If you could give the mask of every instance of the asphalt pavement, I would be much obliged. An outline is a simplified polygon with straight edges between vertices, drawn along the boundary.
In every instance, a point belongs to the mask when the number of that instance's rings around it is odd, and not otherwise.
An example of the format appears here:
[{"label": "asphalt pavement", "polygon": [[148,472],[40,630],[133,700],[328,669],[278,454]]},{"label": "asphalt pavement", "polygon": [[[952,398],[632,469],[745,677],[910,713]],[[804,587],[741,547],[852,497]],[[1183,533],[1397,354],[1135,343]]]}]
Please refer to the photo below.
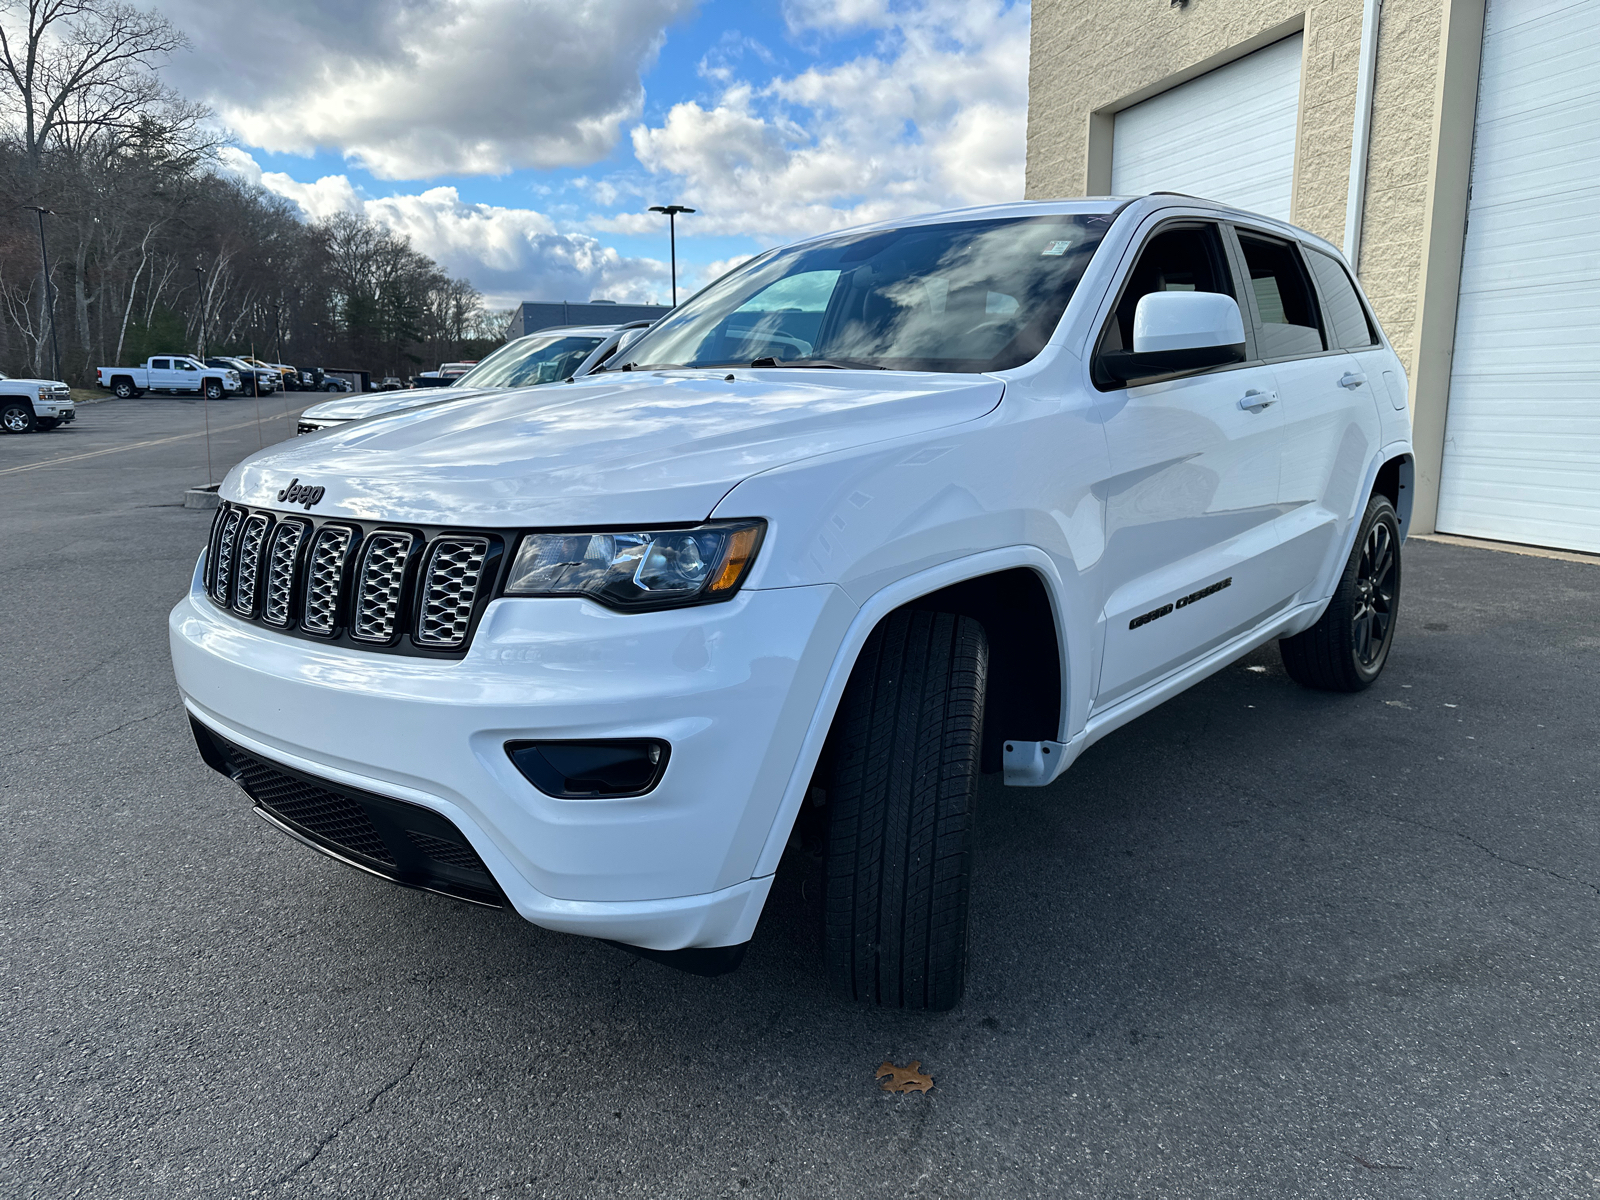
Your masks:
[{"label": "asphalt pavement", "polygon": [[[816,867],[801,853],[787,858],[744,967],[720,980],[689,977],[607,946],[364,877],[275,833],[195,753],[170,673],[164,617],[185,587],[211,514],[181,507],[183,489],[207,480],[203,411],[210,413],[212,473],[291,431],[295,395],[254,402],[146,399],[85,406],[74,427],[0,441],[0,846],[7,883],[0,895],[0,1193],[8,1197],[926,1197],[1582,1197],[1600,1190],[1600,943],[1596,707],[1600,694],[1600,566],[1412,541],[1396,646],[1384,677],[1366,694],[1339,697],[1298,689],[1267,646],[1102,742],[1048,790],[987,788],[982,795],[971,987],[960,1009],[940,1016],[873,1011],[835,1000],[819,974]],[[883,1061],[919,1061],[936,1083],[929,1094],[885,1095],[873,1078]]]}]

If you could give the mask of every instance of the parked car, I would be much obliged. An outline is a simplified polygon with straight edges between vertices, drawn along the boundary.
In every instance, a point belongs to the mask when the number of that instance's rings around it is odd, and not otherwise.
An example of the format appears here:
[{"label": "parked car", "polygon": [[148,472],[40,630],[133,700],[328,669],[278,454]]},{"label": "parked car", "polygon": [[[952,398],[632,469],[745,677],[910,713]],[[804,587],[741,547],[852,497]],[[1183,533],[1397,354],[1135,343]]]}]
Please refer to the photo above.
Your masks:
[{"label": "parked car", "polygon": [[998,205],[832,233],[760,256],[680,305],[603,370],[556,389],[448,400],[264,449],[229,472],[209,544],[169,622],[176,675],[204,761],[238,781],[267,823],[372,874],[480,903],[505,905],[546,928],[610,939],[704,974],[732,968],[744,953],[792,834],[819,848],[827,884],[818,904],[826,971],[840,994],[888,1006],[949,1009],[966,980],[976,786],[983,771],[1021,788],[1050,784],[1092,743],[1255,648],[1276,639],[1288,675],[1311,688],[1353,693],[1379,678],[1395,636],[1413,473],[1404,371],[1336,248],[1292,225],[1195,198],[1157,196]]},{"label": "parked car", "polygon": [[281,377],[277,372],[255,367],[245,360],[233,357],[213,357],[203,360],[206,366],[221,369],[233,369],[239,374],[242,393],[254,395],[269,395],[276,391]]},{"label": "parked car", "polygon": [[289,364],[279,363],[269,363],[268,365],[279,372],[282,380],[282,386],[285,391],[295,391],[302,390],[302,383],[298,369]]},{"label": "parked car", "polygon": [[67,384],[57,381],[27,378],[12,378],[0,372],[0,433],[19,434],[36,430],[48,431],[75,420],[75,407]]},{"label": "parked car", "polygon": [[241,380],[237,369],[210,367],[189,355],[162,355],[149,358],[142,367],[102,367],[97,369],[97,383],[121,398],[137,397],[147,391],[179,394],[186,393],[203,394],[207,399],[216,400],[241,391]]},{"label": "parked car", "polygon": [[470,371],[478,363],[462,361],[442,363],[437,371],[421,373],[414,377],[414,385],[418,387],[435,387],[450,386],[454,381]]},{"label": "parked car", "polygon": [[384,391],[398,391],[403,389],[404,385],[400,378],[392,376],[382,378],[379,386],[379,390]]},{"label": "parked car", "polygon": [[631,336],[637,336],[649,322],[640,322],[622,326],[579,326],[544,330],[507,343],[443,389],[413,389],[396,396],[327,402],[307,408],[298,419],[297,435],[311,433],[366,417],[465,396],[559,381],[587,374],[604,361]]}]

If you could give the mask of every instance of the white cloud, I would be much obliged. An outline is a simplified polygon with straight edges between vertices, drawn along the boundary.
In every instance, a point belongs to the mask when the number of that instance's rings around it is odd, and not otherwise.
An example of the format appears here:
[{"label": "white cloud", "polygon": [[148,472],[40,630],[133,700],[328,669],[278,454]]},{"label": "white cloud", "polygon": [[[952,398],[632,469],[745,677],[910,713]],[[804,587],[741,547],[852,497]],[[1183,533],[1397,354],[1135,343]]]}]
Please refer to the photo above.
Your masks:
[{"label": "white cloud", "polygon": [[[725,58],[706,77],[729,81],[713,103],[678,102],[659,125],[638,125],[631,131],[635,156],[647,172],[674,180],[676,197],[700,211],[682,230],[686,235],[739,233],[774,241],[915,212],[1017,199],[1023,192],[1029,29],[1029,6],[1015,0],[933,0],[893,7],[885,0],[791,0],[784,12],[792,30],[823,36],[866,29],[880,32],[874,53],[759,84],[734,77]],[[632,214],[593,223],[598,229],[644,233],[650,219]]]},{"label": "white cloud", "polygon": [[627,258],[588,234],[561,232],[547,216],[535,210],[465,202],[454,187],[437,187],[415,194],[374,198],[363,196],[344,175],[327,176],[306,184],[281,173],[263,171],[251,156],[231,147],[222,154],[226,169],[298,204],[309,220],[322,220],[341,211],[358,212],[408,238],[413,247],[437,261],[448,273],[469,279],[482,291],[491,307],[505,307],[528,299],[567,300],[610,299],[627,302],[655,302],[667,291],[668,269],[664,263],[648,258]]},{"label": "white cloud", "polygon": [[333,5],[317,0],[284,0],[271,4],[219,4],[214,0],[168,0],[167,13],[192,36],[196,50],[173,64],[173,78],[191,95],[205,98],[242,141],[269,151],[303,153],[331,147],[380,178],[425,179],[444,174],[500,174],[517,168],[570,166],[597,161],[613,150],[624,124],[639,117],[644,94],[640,76],[660,51],[668,24],[691,10],[696,0],[360,0]]}]

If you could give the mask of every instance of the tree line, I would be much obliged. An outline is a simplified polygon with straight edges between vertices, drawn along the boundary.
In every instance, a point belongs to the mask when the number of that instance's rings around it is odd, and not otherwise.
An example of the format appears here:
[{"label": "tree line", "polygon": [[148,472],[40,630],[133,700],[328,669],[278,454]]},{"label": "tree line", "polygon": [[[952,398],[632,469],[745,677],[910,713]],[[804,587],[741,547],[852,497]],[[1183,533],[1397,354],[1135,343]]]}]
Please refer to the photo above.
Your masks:
[{"label": "tree line", "polygon": [[55,375],[77,385],[92,381],[95,366],[131,364],[162,352],[244,353],[303,366],[351,367],[404,377],[447,360],[478,357],[501,341],[509,315],[491,312],[470,282],[454,278],[387,228],[353,212],[308,224],[290,202],[218,169],[219,138],[204,107],[190,103],[163,84],[158,68],[187,41],[164,17],[120,0],[13,0],[0,4],[0,369],[12,374]]}]

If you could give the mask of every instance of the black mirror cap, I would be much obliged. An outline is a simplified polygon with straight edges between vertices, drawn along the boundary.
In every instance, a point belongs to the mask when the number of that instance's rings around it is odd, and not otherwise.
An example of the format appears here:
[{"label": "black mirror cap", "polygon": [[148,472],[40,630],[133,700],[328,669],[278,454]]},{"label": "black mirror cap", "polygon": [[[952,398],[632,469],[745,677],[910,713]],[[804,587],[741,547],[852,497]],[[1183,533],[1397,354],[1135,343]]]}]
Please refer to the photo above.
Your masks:
[{"label": "black mirror cap", "polygon": [[658,738],[634,739],[512,741],[505,744],[506,752],[521,774],[540,791],[555,798],[609,799],[642,796],[655,788],[665,772],[670,755],[670,744]]},{"label": "black mirror cap", "polygon": [[1140,353],[1124,350],[1102,352],[1097,361],[1098,370],[1108,379],[1123,384],[1135,381],[1228,365],[1245,361],[1246,349],[1243,343]]}]

